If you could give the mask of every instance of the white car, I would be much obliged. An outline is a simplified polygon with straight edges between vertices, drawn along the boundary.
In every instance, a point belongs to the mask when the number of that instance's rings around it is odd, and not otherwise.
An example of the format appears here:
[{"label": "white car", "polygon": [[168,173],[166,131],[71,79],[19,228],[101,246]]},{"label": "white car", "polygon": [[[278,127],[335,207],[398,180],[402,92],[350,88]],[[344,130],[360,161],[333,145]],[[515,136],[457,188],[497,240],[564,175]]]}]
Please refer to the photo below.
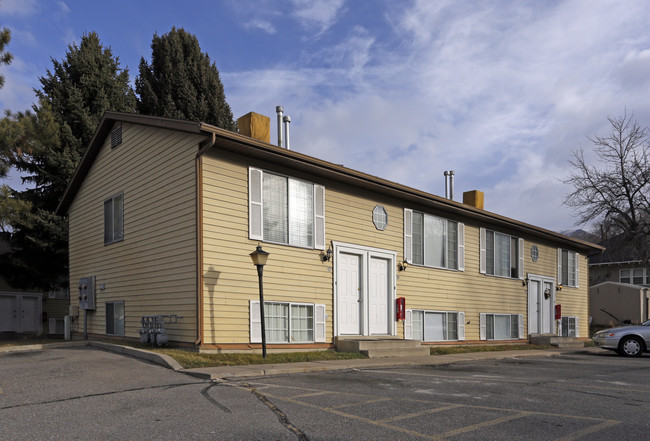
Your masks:
[{"label": "white car", "polygon": [[616,327],[599,331],[594,334],[593,339],[594,346],[601,348],[615,351],[621,355],[632,357],[640,356],[643,352],[650,351],[650,319],[640,325]]}]

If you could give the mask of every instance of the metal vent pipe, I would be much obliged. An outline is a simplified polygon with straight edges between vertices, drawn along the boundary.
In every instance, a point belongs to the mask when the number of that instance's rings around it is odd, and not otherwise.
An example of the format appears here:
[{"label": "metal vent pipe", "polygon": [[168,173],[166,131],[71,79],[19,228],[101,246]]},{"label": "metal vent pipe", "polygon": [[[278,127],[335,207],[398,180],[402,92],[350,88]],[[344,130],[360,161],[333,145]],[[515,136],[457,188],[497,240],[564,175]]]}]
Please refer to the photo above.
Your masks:
[{"label": "metal vent pipe", "polygon": [[277,120],[277,127],[278,145],[279,147],[283,147],[283,134],[282,136],[283,130],[282,124],[283,116],[283,106],[276,106]]},{"label": "metal vent pipe", "polygon": [[449,173],[448,171],[444,171],[445,181],[445,198],[449,199],[449,180],[448,175],[449,177]]},{"label": "metal vent pipe", "polygon": [[452,200],[453,200],[454,194],[454,172],[455,171],[451,170],[449,172],[449,199]]},{"label": "metal vent pipe", "polygon": [[290,150],[290,132],[289,128],[291,120],[290,115],[289,117],[288,115],[283,117],[283,119],[285,130],[285,146],[287,150]]}]

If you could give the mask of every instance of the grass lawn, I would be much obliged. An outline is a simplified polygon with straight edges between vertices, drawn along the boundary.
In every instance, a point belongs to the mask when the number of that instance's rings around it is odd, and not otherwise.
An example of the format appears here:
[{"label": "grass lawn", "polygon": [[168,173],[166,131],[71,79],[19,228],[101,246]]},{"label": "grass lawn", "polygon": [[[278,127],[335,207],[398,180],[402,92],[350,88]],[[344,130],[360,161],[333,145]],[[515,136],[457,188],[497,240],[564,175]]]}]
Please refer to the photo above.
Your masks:
[{"label": "grass lawn", "polygon": [[549,349],[554,348],[551,346],[543,345],[521,344],[516,345],[488,345],[466,346],[433,347],[429,350],[431,355],[439,355],[456,354],[480,352],[507,351],[514,350],[534,350]]}]

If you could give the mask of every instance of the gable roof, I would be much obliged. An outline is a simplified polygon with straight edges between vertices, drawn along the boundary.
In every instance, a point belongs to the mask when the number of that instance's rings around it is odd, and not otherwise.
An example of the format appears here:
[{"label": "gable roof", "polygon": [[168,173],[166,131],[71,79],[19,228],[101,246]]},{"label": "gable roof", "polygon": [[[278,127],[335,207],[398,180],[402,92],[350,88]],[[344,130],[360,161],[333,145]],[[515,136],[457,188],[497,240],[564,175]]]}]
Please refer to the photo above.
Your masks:
[{"label": "gable roof", "polygon": [[273,163],[376,192],[410,203],[428,207],[440,212],[472,219],[492,227],[501,227],[542,238],[589,253],[602,251],[604,247],[528,224],[468,205],[412,188],[291,150],[286,149],[204,123],[118,112],[106,112],[102,118],[94,135],[57,208],[57,214],[65,215],[111,130],[115,122],[124,122],[206,136],[206,140],[197,147],[197,156],[201,155],[211,148],[218,148]]}]

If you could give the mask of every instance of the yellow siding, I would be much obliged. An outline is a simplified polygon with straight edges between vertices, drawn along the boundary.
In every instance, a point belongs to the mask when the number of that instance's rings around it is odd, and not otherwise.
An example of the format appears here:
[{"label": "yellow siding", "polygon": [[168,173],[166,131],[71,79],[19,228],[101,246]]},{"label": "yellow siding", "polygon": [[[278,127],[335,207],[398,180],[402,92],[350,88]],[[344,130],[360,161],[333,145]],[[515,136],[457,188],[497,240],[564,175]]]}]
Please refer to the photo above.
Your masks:
[{"label": "yellow siding", "polygon": [[[249,343],[249,301],[258,299],[257,274],[249,256],[258,243],[248,239],[248,165],[325,185],[326,205],[326,241],[328,245],[335,241],[388,250],[397,253],[397,263],[403,260],[403,231],[404,207],[436,215],[440,214],[384,196],[291,170],[280,166],[253,162],[226,152],[215,150],[203,158],[203,189],[204,299],[205,343]],[[484,275],[479,273],[479,227],[484,226],[459,218],[455,220],[465,223],[465,268],[463,272],[412,265],[404,272],[398,272],[396,297],[406,297],[406,307],[446,311],[465,311],[466,341],[479,340],[479,313],[506,313],[527,315],[528,288],[519,280]],[[331,341],[333,332],[333,262],[322,263],[319,258],[321,251],[267,243],[263,243],[263,249],[271,254],[264,270],[264,293],[266,301],[288,301],[326,304],[327,313],[327,341]],[[555,245],[524,236],[525,272],[556,279],[557,267]],[[587,322],[587,260],[582,259],[580,270],[580,288],[565,288],[557,297],[565,315],[579,315],[581,335],[586,336]],[[376,230],[372,222],[372,209],[381,203],[388,213],[388,227],[383,231]],[[530,248],[534,243],[539,247],[539,259],[535,264],[530,257]],[[516,232],[485,226],[499,232],[520,236]],[[403,325],[400,321],[396,327],[398,335],[403,336]]]},{"label": "yellow siding", "polygon": [[[196,326],[196,195],[195,157],[201,137],[122,123],[123,143],[111,150],[109,135],[69,209],[71,304],[78,305],[77,292],[78,280],[83,277],[96,276],[96,311],[89,311],[88,333],[105,334],[105,302],[110,301],[125,301],[125,335],[137,338],[141,315],[176,314],[184,316],[177,324],[166,327],[170,340],[193,342],[197,337]],[[120,192],[124,192],[124,240],[104,246],[103,201]],[[76,324],[76,330],[83,331],[83,310]]]}]

